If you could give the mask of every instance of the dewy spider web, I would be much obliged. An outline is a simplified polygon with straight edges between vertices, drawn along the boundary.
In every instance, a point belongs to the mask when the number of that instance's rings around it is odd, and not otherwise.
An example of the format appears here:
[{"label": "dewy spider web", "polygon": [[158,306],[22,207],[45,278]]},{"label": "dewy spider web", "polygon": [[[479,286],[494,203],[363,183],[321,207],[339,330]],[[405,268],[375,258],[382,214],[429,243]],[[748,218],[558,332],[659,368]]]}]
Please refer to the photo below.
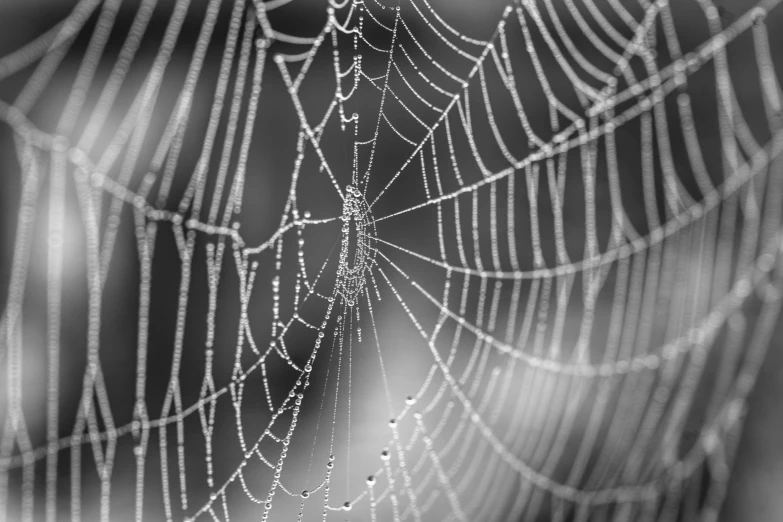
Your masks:
[{"label": "dewy spider web", "polygon": [[[727,22],[710,0],[687,2],[709,33],[705,41],[687,45],[676,22],[679,6],[645,0],[519,1],[507,7],[492,34],[466,36],[425,0],[332,2],[316,35],[284,33],[273,16],[301,0],[175,2],[169,7],[142,0],[115,56],[107,50],[123,0],[81,0],[64,22],[0,61],[0,79],[32,69],[16,99],[0,105],[0,116],[13,132],[22,187],[7,297],[0,328],[7,383],[0,457],[0,512],[8,519],[206,519],[517,520],[715,520],[725,495],[745,407],[776,323],[781,297],[781,246],[783,111],[766,24],[778,2],[769,0]],[[281,81],[298,120],[296,153],[278,226],[262,240],[251,240],[245,216],[254,203],[249,158],[257,145],[260,103],[272,81]],[[135,233],[138,270],[134,389],[132,407],[117,411],[103,321],[112,306],[110,271],[124,233]],[[66,209],[76,194],[87,274],[86,359],[73,419],[62,413],[61,372],[71,356],[64,351]],[[44,389],[45,433],[37,435],[23,406],[26,301],[37,234],[46,237],[46,368],[35,385]],[[175,242],[179,267],[176,321],[161,401],[150,396],[156,255]],[[359,356],[371,356],[389,419],[385,442],[372,443],[377,462],[360,459],[361,434],[355,432]],[[752,49],[757,114],[751,116],[734,87],[728,51],[745,38]],[[73,52],[80,58],[59,119],[48,131],[33,115]],[[154,11],[169,9],[165,30],[136,84],[130,72],[148,38]],[[194,120],[210,48],[221,55],[205,126]],[[389,361],[396,351],[425,367],[415,387],[401,391]],[[220,337],[224,288],[233,285],[240,303],[230,347]],[[397,314],[419,339],[388,339],[385,314]],[[130,472],[130,500],[116,507],[119,460]],[[208,304],[193,311],[197,274],[207,276]],[[717,134],[706,148],[698,110],[707,111]],[[184,74],[170,71],[182,44],[189,54]],[[691,96],[706,84],[715,91],[708,108]],[[187,17],[199,19],[195,41],[183,42]],[[326,107],[314,107],[305,91],[329,92]],[[333,158],[347,141],[351,160],[344,170]],[[189,140],[197,140],[199,154],[191,166],[184,151]],[[334,248],[309,248],[329,229]],[[263,290],[268,307],[259,313],[251,300]],[[180,88],[174,102],[165,99],[167,81]],[[193,365],[199,365],[197,389],[188,391]],[[187,334],[193,323],[205,323],[203,337]],[[371,108],[357,101],[362,93],[378,98]],[[317,64],[330,62],[331,78]]]}]

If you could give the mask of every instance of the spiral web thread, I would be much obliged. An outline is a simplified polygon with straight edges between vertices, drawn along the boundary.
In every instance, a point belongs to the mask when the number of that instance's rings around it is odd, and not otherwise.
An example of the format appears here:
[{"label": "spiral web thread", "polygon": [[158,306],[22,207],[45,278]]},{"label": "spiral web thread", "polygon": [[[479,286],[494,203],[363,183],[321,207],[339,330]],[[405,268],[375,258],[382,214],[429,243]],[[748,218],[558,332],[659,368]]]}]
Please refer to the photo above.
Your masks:
[{"label": "spiral web thread", "polygon": [[[220,0],[208,1],[176,104],[170,107],[151,158],[141,157],[168,68],[191,2],[175,0],[155,59],[129,107],[113,107],[158,3],[142,0],[108,78],[96,75],[122,0],[81,0],[65,21],[0,62],[2,79],[31,66],[34,72],[13,103],[2,102],[0,117],[14,132],[22,185],[8,297],[0,327],[8,387],[0,455],[0,514],[23,520],[60,517],[63,493],[72,520],[95,516],[83,511],[82,452],[93,452],[102,520],[114,519],[111,497],[113,467],[122,441],[133,438],[136,519],[143,518],[151,453],[158,452],[164,518],[230,520],[240,497],[258,504],[257,516],[278,521],[282,497],[300,518],[357,517],[364,520],[536,520],[714,520],[724,498],[746,403],[776,324],[781,295],[783,99],[771,55],[765,18],[779,2],[767,1],[727,23],[710,0],[693,1],[711,35],[690,52],[682,52],[671,6],[665,2],[531,1],[510,4],[486,41],[454,30],[425,0],[408,0],[402,9],[375,1],[330,2],[325,24],[317,35],[291,35],[274,30],[270,13],[297,1],[231,2],[225,41],[213,43],[216,24],[225,22]],[[432,364],[418,390],[398,396],[383,373],[391,433],[376,465],[335,456],[335,440],[351,433],[337,413],[347,407],[350,422],[352,349],[376,352],[382,369],[387,344],[376,327],[382,304],[399,303]],[[253,199],[244,189],[263,80],[273,74],[282,78],[299,119],[297,154],[281,224],[269,239],[249,246],[240,231],[241,207]],[[140,269],[135,407],[132,412],[112,412],[100,351],[102,297],[124,209],[132,208]],[[89,302],[87,358],[80,404],[70,437],[60,437],[58,382],[62,307],[63,219],[67,186],[76,188],[85,236]],[[22,309],[39,200],[45,195],[48,207],[47,307],[46,444],[34,446],[22,410]],[[181,282],[170,378],[162,411],[149,411],[145,396],[148,327],[156,237],[162,224],[169,225],[180,256]],[[44,132],[29,116],[81,30],[93,19],[95,25],[57,126]],[[208,46],[223,52],[196,169],[176,170]],[[232,354],[213,345],[221,272],[235,267],[242,307],[230,380],[213,377],[214,359]],[[726,49],[750,34],[759,94],[766,118],[763,139],[746,120],[734,87]],[[320,401],[319,421],[328,425],[331,452],[326,462],[311,458],[308,484],[289,482],[285,465],[290,452],[310,452],[310,442],[295,438],[301,404]],[[689,79],[704,67],[713,71],[720,152],[703,150],[689,92]],[[200,399],[185,404],[180,387],[186,323],[207,322]],[[566,166],[575,160],[580,167],[584,217],[581,258],[565,243]],[[324,176],[345,204],[334,216],[314,217],[298,201],[298,182],[305,176]],[[217,408],[233,410],[240,455],[226,477],[213,471],[215,421]],[[326,110],[313,114],[299,92],[310,81],[315,57],[334,55],[334,93]],[[435,231],[434,254],[397,244],[383,234],[384,226],[407,215],[421,215],[420,226]],[[545,130],[531,125],[513,59],[529,59],[551,126]],[[205,248],[210,298],[206,319],[186,315],[196,246]],[[305,233],[343,221],[339,260],[310,263]],[[272,286],[271,340],[265,349],[246,310],[255,287]],[[333,170],[321,141],[333,130],[354,141],[351,178]],[[380,215],[383,201],[409,176],[424,186],[417,203]],[[201,425],[205,457],[203,473],[186,469],[185,421]],[[638,131],[641,163],[619,166],[617,135],[626,127]],[[631,176],[643,180],[643,225],[631,218],[621,186]],[[270,414],[265,430],[246,430],[242,410],[247,401],[265,402]],[[342,467],[368,467],[364,483],[348,483],[345,499],[335,499],[335,473]],[[356,90],[377,91],[380,101],[371,119],[350,110]],[[411,17],[445,47],[448,60],[430,55],[409,26]],[[385,139],[408,151],[387,175],[377,173]],[[277,272],[294,263],[296,284],[287,288],[279,275],[257,272],[260,257],[273,256]],[[311,338],[307,360],[291,358],[285,339],[297,330]],[[547,54],[580,106],[566,102],[541,62]],[[79,133],[75,122],[85,111],[85,93],[100,80],[100,98]],[[309,386],[317,365],[329,365],[334,393]],[[438,272],[438,287],[407,272],[413,262]],[[70,451],[70,491],[62,492],[58,458]],[[114,110],[123,116],[99,154],[95,143],[107,137],[107,116]],[[483,138],[491,139],[506,166],[491,169]],[[580,28],[591,49],[576,44],[564,29],[563,18]],[[597,171],[607,179],[609,198],[596,208]],[[501,107],[517,119],[514,135],[497,123]],[[261,373],[265,392],[245,395],[245,382]],[[275,379],[290,383],[290,393],[280,401],[269,390]],[[602,211],[609,215],[610,234],[600,240],[597,222]],[[682,139],[688,158],[676,162],[670,140]],[[184,175],[187,187],[179,201],[171,201],[172,186]],[[363,67],[375,52],[384,64],[378,76]],[[474,137],[474,123],[482,117],[492,133]],[[289,368],[286,374],[266,371],[273,358]],[[692,408],[703,411],[698,428],[688,427]],[[193,484],[205,482],[211,495],[193,495]],[[576,336],[564,333],[576,307]],[[519,231],[517,216],[528,215],[529,230]],[[309,300],[324,305],[318,316],[305,306]],[[293,296],[293,308],[277,304],[286,292]],[[268,482],[247,479],[260,468]],[[550,231],[538,222],[549,211]],[[319,167],[307,173],[308,158]]]}]

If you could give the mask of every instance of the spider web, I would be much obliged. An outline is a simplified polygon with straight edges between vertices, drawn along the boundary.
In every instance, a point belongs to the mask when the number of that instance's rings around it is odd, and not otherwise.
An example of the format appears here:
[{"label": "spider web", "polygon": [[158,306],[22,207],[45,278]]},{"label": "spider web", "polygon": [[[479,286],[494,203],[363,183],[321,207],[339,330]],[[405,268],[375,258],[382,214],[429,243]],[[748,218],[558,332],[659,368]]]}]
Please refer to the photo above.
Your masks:
[{"label": "spider web", "polygon": [[[138,3],[129,29],[116,28],[122,0],[81,0],[63,22],[0,62],[0,79],[30,71],[13,102],[0,102],[0,116],[13,133],[21,189],[6,302],[0,326],[7,384],[0,458],[0,513],[10,519],[195,519],[530,520],[715,520],[725,495],[747,400],[765,355],[780,308],[783,114],[766,21],[778,1],[766,1],[729,21],[710,0],[688,2],[708,35],[697,43],[676,24],[679,9],[663,1],[518,1],[504,9],[494,30],[470,36],[452,26],[425,0],[386,5],[378,1],[330,1],[319,29],[283,30],[274,14],[294,8],[296,0]],[[65,351],[69,200],[77,203],[86,282],[84,360],[72,417],[64,412],[63,376],[74,356]],[[130,388],[110,377],[112,292],[120,255],[136,260],[133,370]],[[252,162],[261,127],[278,125],[297,142],[285,176]],[[175,279],[176,309],[164,358],[151,348],[158,286]],[[286,178],[274,221],[254,224],[259,198],[253,178]],[[42,314],[46,365],[29,381],[26,320]],[[28,307],[37,236],[45,237],[45,299],[37,311]],[[56,122],[37,113],[73,56],[78,57]],[[743,78],[752,84],[756,106],[740,99],[729,62],[731,46],[745,45]],[[384,429],[377,438],[361,431],[359,399],[370,389]],[[291,109],[294,125],[261,120],[261,102],[276,93]],[[153,14],[167,12],[160,38],[152,35]],[[33,413],[24,401],[29,389],[43,390]],[[156,268],[171,247],[178,267]],[[30,417],[44,414],[43,431],[29,427]],[[199,285],[207,287],[205,299],[193,298]],[[133,399],[120,411],[117,395]],[[196,158],[184,151],[196,141]],[[135,247],[121,250],[126,235]],[[118,50],[108,44],[122,34]]]}]

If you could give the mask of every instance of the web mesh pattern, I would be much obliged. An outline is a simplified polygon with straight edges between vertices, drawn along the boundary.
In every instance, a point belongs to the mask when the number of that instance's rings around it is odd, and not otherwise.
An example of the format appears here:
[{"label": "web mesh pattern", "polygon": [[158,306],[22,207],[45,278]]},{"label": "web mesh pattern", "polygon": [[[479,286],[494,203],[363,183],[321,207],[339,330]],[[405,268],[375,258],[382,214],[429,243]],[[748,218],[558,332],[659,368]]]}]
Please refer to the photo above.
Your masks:
[{"label": "web mesh pattern", "polygon": [[[0,513],[9,519],[303,520],[716,520],[725,494],[746,405],[778,318],[781,299],[783,99],[766,24],[778,2],[768,1],[729,19],[709,0],[683,2],[708,35],[697,43],[675,23],[683,6],[645,0],[517,1],[505,8],[491,33],[469,35],[454,27],[425,0],[328,2],[320,29],[293,31],[275,25],[275,12],[293,8],[298,0],[137,3],[130,28],[116,29],[122,0],[81,0],[63,22],[0,62],[0,80],[31,71],[15,100],[0,102],[0,117],[13,133],[19,176],[19,208],[0,343],[6,380],[0,453]],[[64,318],[68,235],[66,215],[70,199],[76,200],[86,278],[84,359],[73,417],[63,412]],[[112,310],[113,267],[123,255],[136,265],[134,359],[124,369],[134,382],[117,393],[107,373],[112,332],[102,325]],[[46,241],[42,315],[47,361],[36,383],[45,417],[43,433],[29,428],[24,403],[26,316],[38,236]],[[270,90],[290,107],[295,160],[282,172],[259,172],[250,159],[261,127],[276,125],[258,116]],[[368,450],[356,425],[359,378],[371,370],[384,416],[384,441]],[[285,178],[285,199],[263,238],[245,218],[257,202],[252,176]],[[159,280],[175,279],[176,311],[164,365],[150,347]],[[68,63],[75,63],[56,122],[37,122],[36,112]],[[404,390],[388,361],[400,352],[425,371]],[[738,94],[730,51],[736,44],[746,51],[741,73],[755,92],[754,106]],[[382,325],[385,314],[397,314],[413,336],[393,339]],[[156,269],[161,250],[175,249],[178,266],[169,273]],[[153,14],[168,13],[159,37],[151,37]],[[158,401],[148,390],[163,371],[165,385]],[[116,485],[119,467],[131,470],[128,485]],[[131,398],[132,407],[119,410],[114,392]],[[194,305],[193,291],[205,286],[208,298]],[[182,152],[197,141],[197,158]]]}]

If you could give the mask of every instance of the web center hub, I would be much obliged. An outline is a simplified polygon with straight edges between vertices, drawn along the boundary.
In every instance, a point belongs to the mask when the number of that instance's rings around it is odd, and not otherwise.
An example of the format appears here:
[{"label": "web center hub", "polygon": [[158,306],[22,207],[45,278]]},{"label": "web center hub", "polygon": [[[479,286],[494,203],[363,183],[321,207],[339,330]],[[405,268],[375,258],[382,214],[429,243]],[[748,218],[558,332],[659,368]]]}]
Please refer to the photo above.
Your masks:
[{"label": "web center hub", "polygon": [[337,292],[349,307],[354,306],[358,301],[366,283],[366,278],[371,270],[375,255],[375,249],[371,246],[371,241],[375,234],[375,227],[369,206],[364,196],[358,188],[350,184],[346,189],[347,193],[343,203],[341,248],[337,276]]}]

